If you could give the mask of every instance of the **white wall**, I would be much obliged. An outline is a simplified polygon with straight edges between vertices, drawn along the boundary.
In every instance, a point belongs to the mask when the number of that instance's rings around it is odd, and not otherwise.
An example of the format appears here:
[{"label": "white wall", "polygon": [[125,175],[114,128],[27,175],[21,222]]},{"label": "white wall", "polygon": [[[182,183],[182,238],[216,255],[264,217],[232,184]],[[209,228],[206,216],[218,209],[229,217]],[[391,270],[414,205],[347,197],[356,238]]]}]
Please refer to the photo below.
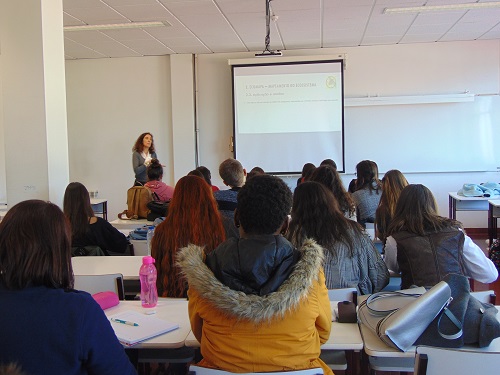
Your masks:
[{"label": "white wall", "polygon": [[100,197],[108,199],[109,220],[116,218],[117,214],[126,208],[126,191],[134,183],[134,173],[132,167],[132,147],[139,135],[144,132],[152,132],[159,160],[167,166],[164,171],[164,181],[172,184],[171,125],[170,61],[168,56],[153,57],[67,61],[66,68],[70,170],[70,180],[82,182],[89,190],[97,190]]},{"label": "white wall", "polygon": [[[153,57],[67,61],[66,65],[70,167],[70,179],[81,181],[91,190],[99,190],[99,196],[108,198],[111,219],[125,207],[126,189],[132,184],[131,147],[136,138],[142,131],[152,131],[160,160],[167,165],[165,181],[172,184],[173,174],[167,171],[173,164],[170,147],[172,140],[170,77],[170,58],[166,57]],[[345,97],[371,95],[414,95],[456,93],[466,90],[478,94],[498,94],[500,86],[500,41],[483,41],[364,47],[314,50],[286,51],[287,55],[347,54],[347,68],[345,76]],[[226,59],[254,57],[252,53],[200,55],[196,56],[198,121],[200,144],[200,164],[207,166],[212,172],[213,182],[218,185],[222,184],[217,172],[219,163],[233,154],[229,151],[229,139],[232,134],[232,109],[230,68]],[[436,195],[442,215],[448,216],[448,192],[457,190],[466,182],[500,181],[500,173],[493,172],[455,173],[416,173],[407,175],[409,182],[426,184]],[[486,212],[459,213],[457,217],[467,227],[484,228],[488,225]],[[374,124],[363,124],[365,132],[354,136],[368,137],[374,129]],[[358,160],[351,160],[347,154],[348,170],[352,171]],[[467,152],[473,154],[474,150],[442,150],[446,153]],[[189,147],[183,152],[191,159],[194,150]],[[391,147],[392,139],[385,144],[372,147]],[[347,173],[344,178],[347,183],[354,176]],[[296,179],[290,179],[290,186],[294,185]],[[439,140],[432,141],[439,148]],[[406,124],[402,118],[401,127]],[[499,133],[500,124],[496,124]]]}]

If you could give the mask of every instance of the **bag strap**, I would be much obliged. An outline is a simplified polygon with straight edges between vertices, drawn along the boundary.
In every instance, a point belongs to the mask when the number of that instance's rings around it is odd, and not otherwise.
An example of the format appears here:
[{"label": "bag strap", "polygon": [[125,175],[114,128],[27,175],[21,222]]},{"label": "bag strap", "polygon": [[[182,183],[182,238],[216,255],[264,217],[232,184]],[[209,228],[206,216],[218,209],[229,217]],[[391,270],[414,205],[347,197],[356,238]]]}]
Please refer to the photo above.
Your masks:
[{"label": "bag strap", "polygon": [[377,309],[373,307],[373,303],[378,300],[391,297],[402,296],[400,297],[417,298],[423,294],[417,293],[418,294],[408,293],[404,293],[396,291],[390,291],[388,292],[381,292],[375,293],[369,296],[366,300],[366,306],[370,313],[376,316],[384,316],[390,313],[399,309],[399,307],[386,309],[382,310],[383,309]]},{"label": "bag strap", "polygon": [[[461,337],[463,334],[463,328],[462,324],[454,315],[448,308],[449,305],[453,299],[451,296],[450,298],[444,307],[441,313],[437,323],[438,331],[439,335],[445,339],[450,340],[456,339]],[[459,331],[453,334],[446,334],[441,331],[440,325],[442,318],[445,314],[448,318],[455,326],[458,330]]]}]

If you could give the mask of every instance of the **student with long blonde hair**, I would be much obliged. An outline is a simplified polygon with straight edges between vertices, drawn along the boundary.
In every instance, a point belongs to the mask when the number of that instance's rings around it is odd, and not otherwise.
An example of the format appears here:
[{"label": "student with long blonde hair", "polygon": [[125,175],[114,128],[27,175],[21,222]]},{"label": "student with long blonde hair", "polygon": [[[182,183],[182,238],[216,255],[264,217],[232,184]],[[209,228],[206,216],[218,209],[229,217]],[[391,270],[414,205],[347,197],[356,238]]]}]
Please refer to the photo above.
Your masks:
[{"label": "student with long blonde hair", "polygon": [[387,171],[382,179],[382,193],[379,204],[376,211],[375,230],[376,235],[385,245],[387,234],[387,229],[394,215],[397,202],[402,190],[408,185],[408,182],[403,174],[398,170]]},{"label": "student with long blonde hair", "polygon": [[218,208],[211,189],[204,179],[196,176],[185,176],[177,182],[172,199],[169,206],[168,213],[164,221],[156,227],[152,243],[151,255],[155,258],[158,273],[157,284],[159,295],[163,297],[186,297],[187,289],[187,284],[180,274],[179,269],[176,265],[176,256],[179,249],[190,244],[202,246],[207,254],[225,240],[225,233]]}]

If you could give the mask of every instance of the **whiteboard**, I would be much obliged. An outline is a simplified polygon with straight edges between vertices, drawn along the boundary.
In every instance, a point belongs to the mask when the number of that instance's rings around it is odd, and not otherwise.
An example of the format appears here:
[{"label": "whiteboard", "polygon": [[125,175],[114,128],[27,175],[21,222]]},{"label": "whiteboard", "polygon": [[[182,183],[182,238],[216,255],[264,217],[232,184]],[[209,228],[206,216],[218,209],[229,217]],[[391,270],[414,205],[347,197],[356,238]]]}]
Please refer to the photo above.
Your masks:
[{"label": "whiteboard", "polygon": [[396,104],[373,106],[354,106],[345,108],[345,130],[346,172],[354,172],[355,166],[361,160],[368,159],[377,162],[380,173],[392,169],[398,169],[405,173],[485,171],[496,171],[500,164],[500,98],[497,94],[487,96],[475,96],[474,101],[457,103],[409,104],[400,105]]}]

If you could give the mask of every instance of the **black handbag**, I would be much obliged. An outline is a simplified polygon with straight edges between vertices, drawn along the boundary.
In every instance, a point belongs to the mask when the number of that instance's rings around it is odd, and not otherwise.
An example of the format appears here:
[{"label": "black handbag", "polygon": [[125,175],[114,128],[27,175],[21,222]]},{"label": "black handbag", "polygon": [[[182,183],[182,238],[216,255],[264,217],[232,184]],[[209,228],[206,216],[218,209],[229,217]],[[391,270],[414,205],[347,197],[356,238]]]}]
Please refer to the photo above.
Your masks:
[{"label": "black handbag", "polygon": [[163,202],[159,200],[159,199],[158,195],[154,192],[153,193],[153,200],[148,203],[147,206],[150,211],[150,212],[147,217],[148,222],[149,221],[153,221],[157,218],[166,216],[168,211],[168,206],[170,202],[170,201]]}]

